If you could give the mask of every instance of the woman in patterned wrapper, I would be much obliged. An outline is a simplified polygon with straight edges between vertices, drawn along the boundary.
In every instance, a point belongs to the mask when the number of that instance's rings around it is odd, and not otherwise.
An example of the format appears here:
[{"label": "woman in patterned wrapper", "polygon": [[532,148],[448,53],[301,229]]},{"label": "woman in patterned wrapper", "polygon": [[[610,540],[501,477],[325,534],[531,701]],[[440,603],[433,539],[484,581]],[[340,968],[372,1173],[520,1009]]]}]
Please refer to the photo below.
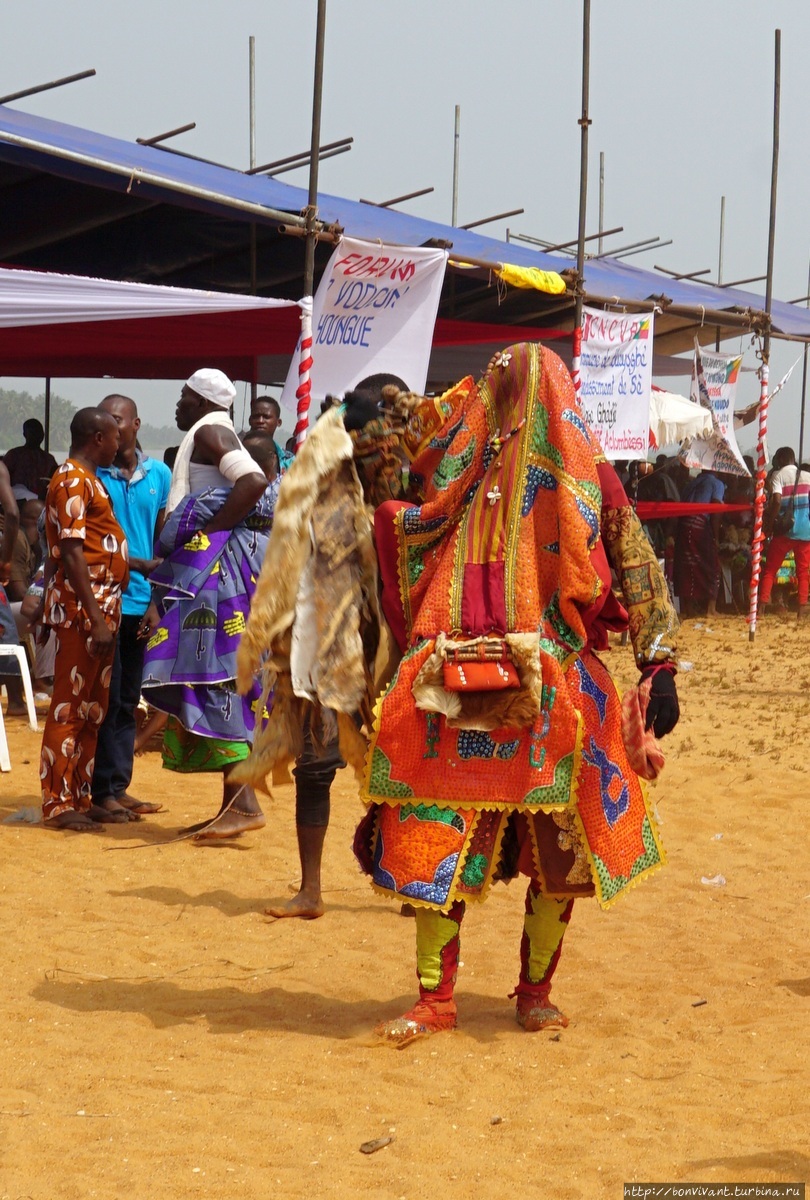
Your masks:
[{"label": "woman in patterned wrapper", "polygon": [[[370,742],[362,770],[361,796],[368,808],[355,837],[355,852],[377,891],[415,906],[418,1001],[409,1012],[377,1029],[395,1043],[456,1026],[454,991],[460,926],[467,901],[483,900],[492,881],[521,872],[529,877],[516,997],[516,1020],[528,1031],[568,1024],[548,995],[575,897],[593,895],[603,907],[664,861],[654,813],[632,762],[651,774],[661,766],[653,745],[646,761],[639,745],[672,730],[678,718],[673,655],[677,623],[661,571],[617,477],[594,442],[578,407],[569,374],[555,354],[523,343],[498,355],[479,384],[467,378],[436,402],[400,396],[396,404],[410,413],[400,437],[415,503],[380,500],[397,492],[388,451],[383,488],[367,444],[370,426],[351,435],[356,472],[375,511],[375,535],[384,615],[403,657],[366,727]],[[279,577],[274,545],[280,511],[239,658],[241,681],[258,664],[285,596],[267,608],[271,576]],[[625,748],[622,705],[597,651],[607,649],[607,631],[629,629],[642,678],[624,714],[634,736]],[[284,718],[278,692],[267,740],[256,738],[256,769],[266,770],[278,748],[272,721]],[[351,721],[341,722],[343,756],[357,764]],[[271,640],[274,670],[283,669],[282,640]],[[610,589],[611,566],[619,577],[625,604],[620,604]],[[327,431],[315,432],[309,453],[321,453]],[[358,633],[368,643],[363,604],[357,605]],[[307,466],[306,446],[289,477]],[[337,663],[322,655],[323,666],[336,675]]]}]

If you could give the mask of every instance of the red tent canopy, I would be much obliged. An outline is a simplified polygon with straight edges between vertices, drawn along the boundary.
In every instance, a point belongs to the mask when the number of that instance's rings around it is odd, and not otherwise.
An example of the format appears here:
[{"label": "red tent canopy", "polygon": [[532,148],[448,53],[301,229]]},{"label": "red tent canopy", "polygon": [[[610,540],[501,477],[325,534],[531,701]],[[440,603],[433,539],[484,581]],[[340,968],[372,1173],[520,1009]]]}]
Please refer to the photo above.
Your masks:
[{"label": "red tent canopy", "polygon": [[[268,383],[282,380],[295,347],[301,323],[297,307],[189,315],[0,328],[0,376],[79,378],[102,377],[172,379],[186,378],[203,363],[220,368],[232,379]],[[547,340],[571,336],[558,330],[464,322],[438,319],[434,335],[434,347],[492,346],[497,349],[518,341]]]}]

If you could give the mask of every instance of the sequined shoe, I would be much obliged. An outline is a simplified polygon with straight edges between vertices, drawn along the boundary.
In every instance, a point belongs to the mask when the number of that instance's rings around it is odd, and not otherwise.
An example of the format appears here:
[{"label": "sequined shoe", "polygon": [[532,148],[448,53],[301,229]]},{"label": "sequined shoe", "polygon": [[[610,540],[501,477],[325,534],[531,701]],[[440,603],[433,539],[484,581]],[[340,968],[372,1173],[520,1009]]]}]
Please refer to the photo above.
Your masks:
[{"label": "sequined shoe", "polygon": [[516,1021],[526,1032],[535,1032],[546,1029],[562,1029],[568,1026],[569,1020],[549,999],[549,988],[534,994],[518,994],[516,1004]]},{"label": "sequined shoe", "polygon": [[374,1033],[385,1040],[398,1046],[404,1046],[417,1038],[456,1028],[457,1009],[454,999],[444,1000],[420,999],[410,1011],[399,1017],[376,1026]]}]

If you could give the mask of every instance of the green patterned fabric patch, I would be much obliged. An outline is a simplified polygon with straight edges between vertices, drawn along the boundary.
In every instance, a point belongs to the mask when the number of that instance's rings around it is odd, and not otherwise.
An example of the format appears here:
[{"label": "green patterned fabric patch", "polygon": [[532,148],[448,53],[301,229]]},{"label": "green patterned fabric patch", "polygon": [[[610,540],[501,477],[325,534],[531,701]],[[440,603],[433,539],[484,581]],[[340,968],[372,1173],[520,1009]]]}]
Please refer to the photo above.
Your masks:
[{"label": "green patterned fabric patch", "polygon": [[641,831],[642,841],[645,848],[643,853],[636,859],[632,866],[628,877],[619,875],[611,877],[605,864],[597,855],[593,856],[603,900],[607,901],[611,900],[629,885],[631,881],[641,874],[662,862],[660,853],[656,845],[648,817],[645,815]]},{"label": "green patterned fabric patch", "polygon": [[391,763],[385,754],[379,747],[375,746],[372,761],[370,776],[370,793],[377,796],[393,799],[405,799],[413,796],[413,791],[407,784],[391,779]]}]

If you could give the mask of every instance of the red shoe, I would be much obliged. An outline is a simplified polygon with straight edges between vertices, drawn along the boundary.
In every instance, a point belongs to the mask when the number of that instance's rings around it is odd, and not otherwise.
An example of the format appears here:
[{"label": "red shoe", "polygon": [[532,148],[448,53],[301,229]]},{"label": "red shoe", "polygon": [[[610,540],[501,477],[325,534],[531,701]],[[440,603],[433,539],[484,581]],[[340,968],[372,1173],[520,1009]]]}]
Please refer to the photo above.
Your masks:
[{"label": "red shoe", "polygon": [[516,1011],[516,1019],[518,1024],[528,1032],[535,1032],[546,1029],[559,1029],[566,1028],[570,1020],[550,1001],[549,994],[550,988],[539,990],[533,994],[517,994]]},{"label": "red shoe", "polygon": [[411,1010],[400,1017],[377,1025],[374,1031],[377,1035],[398,1046],[404,1046],[417,1038],[456,1028],[457,1018],[456,1002],[452,999],[446,1000],[420,999]]}]

